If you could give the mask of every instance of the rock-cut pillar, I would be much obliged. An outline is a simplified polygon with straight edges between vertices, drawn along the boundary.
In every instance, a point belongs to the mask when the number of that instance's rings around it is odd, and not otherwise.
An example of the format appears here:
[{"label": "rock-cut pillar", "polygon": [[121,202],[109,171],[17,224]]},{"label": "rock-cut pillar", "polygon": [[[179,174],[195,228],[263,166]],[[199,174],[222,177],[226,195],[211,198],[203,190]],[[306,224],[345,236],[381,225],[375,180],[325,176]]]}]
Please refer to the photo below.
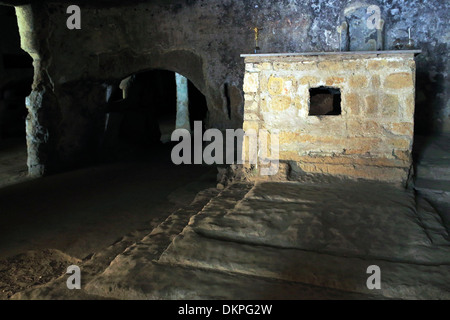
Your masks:
[{"label": "rock-cut pillar", "polygon": [[182,129],[180,128],[186,129],[190,131],[189,109],[188,107],[189,103],[188,94],[188,85],[187,78],[177,73],[176,74],[177,104],[176,125],[176,129]]}]

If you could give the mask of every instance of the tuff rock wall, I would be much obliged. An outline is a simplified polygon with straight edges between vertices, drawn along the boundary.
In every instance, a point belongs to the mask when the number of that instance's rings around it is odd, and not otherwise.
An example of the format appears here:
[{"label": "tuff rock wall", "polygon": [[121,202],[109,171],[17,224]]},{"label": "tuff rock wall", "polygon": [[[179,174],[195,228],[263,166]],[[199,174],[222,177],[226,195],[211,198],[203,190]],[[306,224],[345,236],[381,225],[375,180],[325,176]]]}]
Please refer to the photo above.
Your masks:
[{"label": "tuff rock wall", "polygon": [[[105,87],[120,80],[133,73],[154,68],[171,70],[187,76],[206,97],[209,111],[208,126],[224,129],[242,127],[244,100],[242,89],[245,64],[239,54],[253,52],[253,27],[260,27],[260,52],[287,52],[336,51],[339,46],[339,38],[336,28],[340,23],[344,9],[350,5],[350,1],[326,0],[286,0],[280,1],[258,0],[239,1],[233,0],[111,1],[78,1],[82,14],[81,30],[69,30],[66,26],[68,1],[43,1],[30,4],[26,1],[5,0],[0,2],[16,6],[22,46],[34,59],[35,75],[33,90],[29,100],[30,118],[28,122],[38,126],[29,129],[37,138],[29,137],[29,147],[34,155],[30,163],[39,173],[63,169],[95,158],[105,121]],[[384,31],[385,49],[393,49],[394,39],[406,37],[406,28],[411,27],[415,46],[424,51],[417,59],[416,132],[450,131],[449,121],[450,107],[448,103],[448,44],[449,34],[448,19],[449,5],[447,1],[397,0],[372,0],[367,3],[380,6],[382,16],[385,21]]]}]

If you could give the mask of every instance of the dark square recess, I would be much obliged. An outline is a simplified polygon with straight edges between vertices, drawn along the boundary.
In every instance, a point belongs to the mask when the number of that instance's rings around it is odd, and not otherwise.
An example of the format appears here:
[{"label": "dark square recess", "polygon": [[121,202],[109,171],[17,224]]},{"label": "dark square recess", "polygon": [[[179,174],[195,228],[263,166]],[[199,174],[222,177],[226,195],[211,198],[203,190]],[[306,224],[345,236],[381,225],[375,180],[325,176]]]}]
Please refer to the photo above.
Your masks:
[{"label": "dark square recess", "polygon": [[321,86],[316,88],[309,88],[310,102],[309,115],[316,115],[314,116],[323,115],[341,115],[341,94],[339,88],[333,88]]}]

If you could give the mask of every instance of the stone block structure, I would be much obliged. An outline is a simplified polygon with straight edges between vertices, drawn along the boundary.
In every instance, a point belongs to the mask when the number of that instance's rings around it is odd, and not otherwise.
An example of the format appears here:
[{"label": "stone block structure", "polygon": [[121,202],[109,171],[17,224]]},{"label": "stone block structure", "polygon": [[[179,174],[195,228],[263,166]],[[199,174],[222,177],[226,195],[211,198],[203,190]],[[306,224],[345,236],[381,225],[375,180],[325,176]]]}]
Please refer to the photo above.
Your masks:
[{"label": "stone block structure", "polygon": [[265,129],[270,134],[277,134],[279,141],[279,160],[296,166],[301,172],[325,174],[384,181],[406,183],[410,174],[412,162],[411,155],[413,139],[415,98],[415,64],[414,57],[419,51],[404,51],[350,52],[323,53],[242,55],[245,59],[245,72],[243,88],[245,93],[244,130],[252,129],[256,130]]}]

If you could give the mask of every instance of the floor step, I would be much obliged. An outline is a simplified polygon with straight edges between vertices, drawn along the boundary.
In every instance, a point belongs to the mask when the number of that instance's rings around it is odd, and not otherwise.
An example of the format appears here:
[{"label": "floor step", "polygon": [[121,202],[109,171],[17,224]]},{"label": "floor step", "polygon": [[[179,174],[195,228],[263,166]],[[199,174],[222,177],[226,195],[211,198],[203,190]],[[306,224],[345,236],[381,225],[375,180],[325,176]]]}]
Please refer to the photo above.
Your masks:
[{"label": "floor step", "polygon": [[419,178],[421,179],[416,179],[415,184],[415,189],[418,190],[424,191],[439,192],[437,193],[444,192],[450,192],[450,180],[443,180],[425,179]]},{"label": "floor step", "polygon": [[167,267],[181,267],[233,273],[304,284],[360,294],[371,294],[366,285],[368,267],[372,265],[380,266],[383,276],[383,286],[379,293],[386,298],[399,298],[404,299],[450,297],[450,280],[448,273],[450,266],[450,244],[438,215],[433,212],[417,213],[413,193],[385,184],[354,182],[343,182],[334,184],[264,183],[257,184],[234,208],[211,215],[198,214],[192,218],[190,223],[172,242],[157,261]]},{"label": "floor step", "polygon": [[[182,231],[191,217],[200,211],[213,199],[221,192],[213,187],[199,192],[191,204],[174,212],[161,223],[151,230],[138,230],[125,236],[115,243],[104,250],[89,257],[80,265],[83,275],[83,283],[82,290],[67,290],[65,276],[47,284],[21,292],[12,297],[15,299],[23,299],[27,300],[32,299],[47,299],[51,300],[56,299],[95,299],[114,298],[113,296],[102,291],[98,294],[94,292],[89,292],[89,283],[100,274],[114,265],[124,257],[128,256],[132,253],[138,252],[140,256],[144,256],[147,258],[146,263],[150,263],[162,253],[171,242],[172,238]],[[148,250],[144,255],[143,250]]]},{"label": "floor step", "polygon": [[450,285],[448,273],[450,265],[442,265],[430,266],[408,263],[400,263],[382,260],[353,258],[302,250],[284,249],[262,246],[257,246],[203,237],[188,227],[174,242],[169,249],[161,257],[158,262],[171,268],[176,265],[194,269],[229,272],[241,275],[264,277],[269,280],[275,279],[292,283],[332,289],[344,292],[364,294],[374,294],[367,286],[368,275],[367,270],[369,266],[378,266],[381,271],[381,289],[376,292],[386,298],[405,299],[415,299],[419,297],[423,299],[450,299]]},{"label": "floor step", "polygon": [[416,168],[416,175],[417,179],[434,180],[445,181],[450,182],[450,134],[442,134],[442,135],[430,137],[423,139],[420,154]]}]

